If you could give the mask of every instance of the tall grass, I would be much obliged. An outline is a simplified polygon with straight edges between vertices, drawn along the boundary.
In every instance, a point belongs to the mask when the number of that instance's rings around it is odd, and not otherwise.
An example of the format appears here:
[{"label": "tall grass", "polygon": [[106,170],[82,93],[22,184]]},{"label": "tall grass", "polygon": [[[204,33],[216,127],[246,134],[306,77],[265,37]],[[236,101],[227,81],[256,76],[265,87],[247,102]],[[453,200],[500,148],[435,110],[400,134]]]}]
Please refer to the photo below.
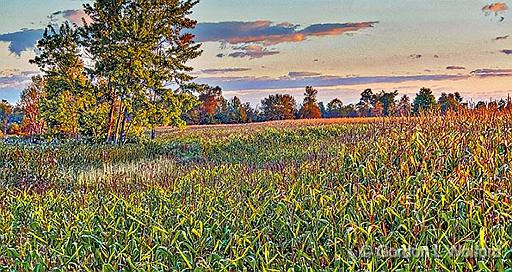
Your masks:
[{"label": "tall grass", "polygon": [[[501,271],[512,268],[512,175],[511,171],[512,115],[465,115],[443,117],[427,116],[408,119],[377,119],[361,123],[337,123],[314,126],[288,122],[254,130],[246,126],[226,128],[199,128],[181,132],[163,132],[156,143],[116,147],[106,146],[54,146],[2,145],[0,204],[0,266],[6,269],[25,270],[107,270],[198,270],[301,271],[305,270],[428,271]],[[497,256],[454,255],[474,248],[491,250]],[[404,249],[429,247],[429,254],[407,255]],[[383,249],[397,249],[400,254],[384,254]]]}]

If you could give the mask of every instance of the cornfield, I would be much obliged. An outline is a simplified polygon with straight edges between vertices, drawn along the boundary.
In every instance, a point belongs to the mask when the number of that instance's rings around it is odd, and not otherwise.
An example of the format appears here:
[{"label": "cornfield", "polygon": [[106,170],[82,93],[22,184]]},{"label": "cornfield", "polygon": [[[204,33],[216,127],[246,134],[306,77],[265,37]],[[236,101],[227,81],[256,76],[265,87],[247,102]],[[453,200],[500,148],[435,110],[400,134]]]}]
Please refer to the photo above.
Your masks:
[{"label": "cornfield", "polygon": [[77,143],[37,145],[26,143],[0,144],[0,268],[13,271],[189,271],[306,271],[512,271],[512,114],[467,114],[459,115],[329,122],[284,122],[271,125],[251,125],[224,127],[197,127],[182,131],[162,129],[156,142],[120,146],[86,145]]}]

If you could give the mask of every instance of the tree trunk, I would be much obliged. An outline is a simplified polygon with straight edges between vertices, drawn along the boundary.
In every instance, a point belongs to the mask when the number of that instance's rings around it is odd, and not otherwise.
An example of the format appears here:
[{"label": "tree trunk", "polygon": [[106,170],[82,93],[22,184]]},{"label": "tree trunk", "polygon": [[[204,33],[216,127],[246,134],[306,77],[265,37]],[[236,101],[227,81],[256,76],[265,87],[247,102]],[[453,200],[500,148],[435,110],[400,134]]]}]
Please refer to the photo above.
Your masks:
[{"label": "tree trunk", "polygon": [[151,132],[151,140],[155,140],[156,136],[156,131],[154,126],[153,125]]},{"label": "tree trunk", "polygon": [[118,143],[119,135],[119,129],[121,117],[122,111],[123,113],[123,107],[122,102],[119,107],[118,116],[116,122],[115,128],[112,137],[112,143],[116,144]]},{"label": "tree trunk", "polygon": [[115,95],[115,91],[111,91],[110,81],[110,77],[108,80],[107,87],[108,90],[111,95],[111,103],[109,113],[108,119],[109,118],[108,122],[108,126],[106,140],[107,142],[111,142],[113,137],[112,135],[114,123],[115,121],[114,117],[115,111],[115,100],[116,102]]},{"label": "tree trunk", "polygon": [[107,142],[111,142],[113,137],[112,134],[114,123],[114,118],[115,104],[112,100],[109,112],[109,119],[107,133],[106,140]]},{"label": "tree trunk", "polygon": [[128,115],[126,107],[125,108],[123,114],[123,119],[122,121],[120,134],[119,143],[123,143],[125,141],[126,137],[125,132],[125,128],[127,119],[127,115]]}]

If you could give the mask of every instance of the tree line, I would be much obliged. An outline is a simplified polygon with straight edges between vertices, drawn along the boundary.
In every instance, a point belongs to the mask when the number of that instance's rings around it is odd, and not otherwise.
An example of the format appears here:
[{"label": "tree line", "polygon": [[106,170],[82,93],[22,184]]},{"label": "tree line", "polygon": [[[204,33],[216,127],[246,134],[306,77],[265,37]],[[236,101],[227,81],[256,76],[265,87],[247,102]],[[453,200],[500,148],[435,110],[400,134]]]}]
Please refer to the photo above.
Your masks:
[{"label": "tree line", "polygon": [[[236,96],[227,100],[223,95],[221,87],[214,87],[206,85],[195,85],[197,96],[192,96],[193,106],[180,114],[179,118],[188,125],[223,124],[237,124],[278,120],[301,119],[336,118],[403,116],[414,116],[424,112],[440,114],[470,110],[510,111],[512,107],[511,99],[487,102],[480,101],[475,104],[470,104],[464,101],[460,93],[442,93],[437,99],[429,88],[421,88],[412,101],[407,95],[400,96],[396,90],[391,92],[382,91],[375,93],[372,89],[367,89],[362,92],[358,103],[345,105],[339,98],[335,98],[326,104],[317,100],[318,91],[310,86],[306,86],[302,103],[297,103],[294,97],[289,94],[273,94],[263,99],[258,107],[253,107],[248,103],[244,103]],[[30,135],[47,135],[51,130],[41,109],[41,98],[46,96],[42,76],[35,76],[31,84],[22,92],[20,101],[15,107],[4,100],[0,102],[0,120],[2,134]],[[65,133],[69,128],[62,128],[61,133]],[[77,125],[74,130],[81,130]],[[61,116],[65,119],[69,116]]]},{"label": "tree line", "polygon": [[198,98],[199,104],[181,116],[189,124],[232,124],[293,119],[340,118],[361,117],[414,116],[422,113],[443,114],[465,110],[511,110],[512,104],[509,99],[489,102],[480,101],[474,105],[464,101],[459,92],[451,93],[442,93],[437,99],[429,88],[421,88],[412,101],[407,95],[400,96],[397,90],[390,92],[382,91],[375,93],[371,89],[367,89],[362,92],[358,103],[345,105],[339,98],[335,98],[326,104],[317,100],[318,91],[311,86],[306,86],[302,103],[297,103],[294,97],[289,94],[273,94],[263,99],[258,106],[253,108],[249,103],[244,103],[236,96],[230,99],[223,98],[221,87],[212,87],[204,85],[201,93]]}]

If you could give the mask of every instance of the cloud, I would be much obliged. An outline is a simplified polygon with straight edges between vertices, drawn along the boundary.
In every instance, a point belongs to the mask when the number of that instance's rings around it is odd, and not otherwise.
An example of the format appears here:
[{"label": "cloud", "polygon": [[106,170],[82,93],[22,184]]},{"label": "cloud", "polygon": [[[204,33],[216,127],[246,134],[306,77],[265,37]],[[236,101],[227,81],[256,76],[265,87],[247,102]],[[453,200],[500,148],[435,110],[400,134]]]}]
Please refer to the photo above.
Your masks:
[{"label": "cloud", "polygon": [[288,77],[294,78],[309,77],[322,75],[320,73],[314,72],[289,72],[288,75]]},{"label": "cloud", "polygon": [[512,50],[508,49],[503,49],[505,50],[501,50],[500,52],[508,55],[512,55]]},{"label": "cloud", "polygon": [[202,73],[207,74],[223,74],[227,73],[236,72],[250,71],[252,69],[248,68],[223,68],[221,69],[205,69],[201,70]]},{"label": "cloud", "polygon": [[7,76],[0,76],[0,89],[11,88],[24,88],[31,80],[32,76],[33,76],[39,73],[38,72],[32,71],[26,71],[16,74],[11,74]]},{"label": "cloud", "polygon": [[465,70],[466,68],[462,66],[447,66],[446,69],[449,70]]},{"label": "cloud", "polygon": [[451,75],[440,74],[436,75],[421,75],[399,76],[377,76],[355,77],[325,76],[315,76],[298,78],[284,77],[277,78],[263,77],[253,77],[249,76],[241,77],[227,77],[205,78],[198,78],[195,82],[202,83],[206,83],[212,85],[217,85],[228,91],[245,90],[277,89],[294,88],[300,88],[311,85],[318,87],[348,86],[357,85],[379,83],[399,83],[413,81],[429,81],[452,80],[464,79],[470,77],[467,75]]},{"label": "cloud", "polygon": [[476,77],[484,78],[487,77],[505,77],[512,76],[512,69],[479,69],[472,71],[470,74]]},{"label": "cloud", "polygon": [[303,29],[298,29],[299,26],[288,23],[275,24],[271,21],[261,20],[263,21],[242,22],[199,23],[193,33],[197,38],[197,42],[224,42],[232,44],[259,43],[266,45],[274,45],[289,42],[298,42],[306,40],[310,37],[331,36],[335,36],[358,31],[364,29],[373,27],[377,22],[341,23],[317,24],[310,25]]},{"label": "cloud", "polygon": [[[44,31],[43,29],[21,29],[20,31],[11,33],[0,34],[0,42],[5,42],[9,43],[9,51],[15,55],[20,56],[23,51],[34,50],[36,45],[37,41],[41,39],[43,35]],[[62,18],[78,25],[82,25],[83,23],[82,18],[85,18],[86,22],[90,23],[93,20],[89,17],[82,8],[77,10],[69,10],[59,11],[52,13],[49,17],[51,24],[59,24],[62,20],[58,19],[59,16],[62,16]]]},{"label": "cloud", "polygon": [[506,36],[499,36],[493,39],[495,41],[504,40],[509,38],[509,35],[504,35]]},{"label": "cloud", "polygon": [[508,7],[506,3],[505,3],[497,2],[499,3],[494,3],[487,5],[486,5],[481,9],[485,12],[488,12],[497,14],[500,12],[502,12],[508,10]]},{"label": "cloud", "polygon": [[[247,57],[250,59],[261,58],[265,56],[269,56],[278,54],[281,52],[273,50],[270,50],[262,46],[253,44],[249,44],[251,45],[247,45],[236,47],[234,47],[234,52],[228,54],[229,57],[238,58],[243,58]],[[218,55],[216,56],[224,57],[223,53],[222,56]]]},{"label": "cloud", "polygon": [[299,33],[306,36],[335,36],[350,32],[356,32],[362,29],[374,27],[373,26],[379,22],[362,22],[358,23],[337,23],[317,24],[311,25],[300,31]]},{"label": "cloud", "polygon": [[6,42],[10,44],[8,48],[10,52],[19,56],[20,56],[23,51],[32,50],[34,49],[35,45],[40,38],[41,40],[44,30],[40,29],[23,29],[19,31],[11,33],[0,34],[0,42]]},{"label": "cloud", "polygon": [[75,10],[69,10],[59,11],[55,12],[50,15],[50,20],[51,18],[54,22],[56,20],[55,16],[61,16],[65,19],[75,24],[80,26],[84,24],[83,23],[84,19],[87,24],[91,23],[92,21],[91,17],[85,13],[86,12],[82,9],[79,9]]}]

